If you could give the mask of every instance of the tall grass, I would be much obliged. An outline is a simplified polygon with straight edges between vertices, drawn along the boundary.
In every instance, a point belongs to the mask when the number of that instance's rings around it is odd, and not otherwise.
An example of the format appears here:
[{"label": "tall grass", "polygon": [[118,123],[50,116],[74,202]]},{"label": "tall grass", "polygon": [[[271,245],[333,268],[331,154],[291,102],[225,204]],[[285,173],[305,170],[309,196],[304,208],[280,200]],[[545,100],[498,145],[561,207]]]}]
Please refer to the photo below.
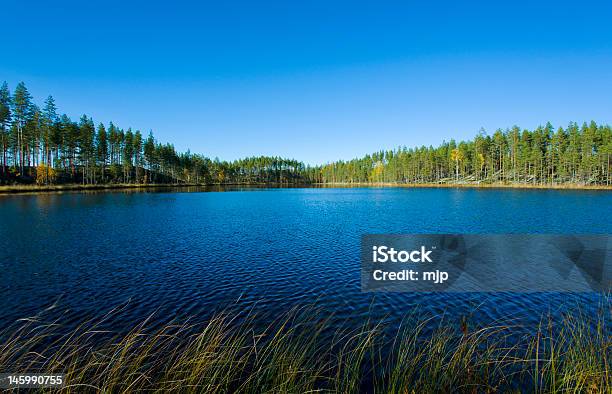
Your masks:
[{"label": "tall grass", "polygon": [[468,327],[467,323],[440,319],[432,330],[433,321],[411,316],[398,328],[392,330],[381,322],[366,321],[359,329],[338,328],[336,322],[313,307],[296,309],[262,326],[260,317],[253,314],[246,317],[227,312],[218,314],[202,324],[176,323],[154,328],[153,319],[148,319],[120,336],[101,328],[106,316],[94,321],[87,321],[65,334],[60,322],[45,323],[38,317],[23,320],[3,332],[0,347],[0,371],[66,373],[66,385],[57,391],[69,393],[96,392],[235,392],[239,393],[382,392],[386,393],[461,392],[471,393],[520,391],[541,392],[612,392],[610,364],[611,338],[608,326],[610,308],[594,320],[580,313],[565,316],[561,324],[555,325],[550,317],[532,332],[518,335],[518,327],[492,324],[486,327]]}]

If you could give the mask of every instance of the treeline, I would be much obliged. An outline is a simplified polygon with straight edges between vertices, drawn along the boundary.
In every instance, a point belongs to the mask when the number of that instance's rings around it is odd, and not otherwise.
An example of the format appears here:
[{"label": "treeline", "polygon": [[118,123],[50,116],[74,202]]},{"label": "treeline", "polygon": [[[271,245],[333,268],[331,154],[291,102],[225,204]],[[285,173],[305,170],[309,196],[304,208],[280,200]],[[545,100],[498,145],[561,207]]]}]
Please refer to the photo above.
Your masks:
[{"label": "treeline", "polygon": [[36,183],[40,184],[71,183],[93,184],[102,183],[188,183],[201,184],[224,183],[296,183],[309,182],[304,177],[308,171],[304,164],[297,161],[273,157],[255,157],[230,162],[210,159],[198,154],[176,152],[174,145],[158,143],[150,131],[146,137],[138,130],[120,128],[111,122],[107,125],[100,123],[96,125],[91,117],[84,115],[76,122],[66,115],[59,115],[54,99],[50,95],[40,107],[35,104],[24,83],[18,83],[12,95],[6,82],[0,88],[0,183]]},{"label": "treeline", "polygon": [[610,126],[591,122],[580,125],[571,122],[566,128],[560,127],[556,129],[549,123],[534,130],[522,130],[516,126],[506,130],[497,130],[491,137],[482,131],[471,141],[456,142],[452,140],[436,147],[405,148],[377,152],[359,159],[335,162],[322,167],[315,180],[324,183],[383,183],[494,183],[555,184],[612,185],[612,130]]},{"label": "treeline", "polygon": [[228,162],[188,152],[178,153],[172,144],[158,143],[150,131],[145,137],[139,130],[123,129],[112,123],[96,125],[91,117],[84,115],[76,122],[65,115],[59,115],[53,97],[49,96],[40,108],[34,102],[24,83],[18,83],[12,95],[6,82],[0,88],[0,183],[35,183],[42,184],[65,183],[179,183],[202,184],[311,183],[508,183],[544,185],[551,184],[612,185],[612,128],[607,125],[570,123],[567,127],[554,128],[550,123],[532,130],[522,130],[517,126],[488,135],[481,130],[472,141],[446,142],[437,147],[401,148],[377,152],[359,159],[335,162],[320,166],[306,166],[302,162],[276,157],[254,157]]}]

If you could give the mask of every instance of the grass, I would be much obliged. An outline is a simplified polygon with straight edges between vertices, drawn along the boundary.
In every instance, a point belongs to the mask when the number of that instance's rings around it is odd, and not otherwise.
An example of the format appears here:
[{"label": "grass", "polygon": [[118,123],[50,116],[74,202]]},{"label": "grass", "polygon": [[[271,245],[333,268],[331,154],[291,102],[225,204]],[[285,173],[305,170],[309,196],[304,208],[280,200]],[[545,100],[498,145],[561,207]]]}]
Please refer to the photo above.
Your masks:
[{"label": "grass", "polygon": [[168,188],[209,188],[213,190],[223,190],[224,188],[239,187],[251,187],[255,188],[260,187],[308,187],[312,185],[308,184],[286,183],[272,183],[250,183],[214,184],[180,183],[152,183],[144,184],[122,183],[92,184],[67,184],[45,185],[26,184],[4,185],[0,185],[0,195],[19,194],[27,194],[46,193],[53,192],[57,193],[73,191],[97,191],[121,189],[145,189]]},{"label": "grass", "polygon": [[138,184],[119,183],[115,184],[68,184],[46,185],[25,185],[21,184],[11,185],[0,185],[0,194],[30,193],[47,192],[77,191],[116,189],[131,189],[150,188],[171,187],[196,186],[192,184]]},{"label": "grass", "polygon": [[594,184],[561,183],[553,184],[548,183],[540,184],[527,183],[477,182],[460,182],[451,181],[444,183],[387,183],[383,182],[377,183],[316,183],[303,185],[297,184],[273,183],[252,183],[220,184],[188,184],[184,183],[174,184],[130,184],[126,183],[108,184],[68,184],[46,185],[25,185],[21,184],[11,185],[0,185],[0,195],[7,194],[39,193],[52,192],[124,189],[132,189],[190,187],[220,187],[218,188],[237,186],[253,187],[272,186],[276,187],[288,186],[293,187],[298,186],[313,187],[344,187],[348,188],[365,187],[394,187],[417,188],[501,188],[524,189],[548,189],[571,190],[575,189],[584,190],[612,190],[612,185]]},{"label": "grass", "polygon": [[496,188],[519,189],[544,189],[567,190],[612,190],[612,185],[598,184],[564,183],[537,183],[515,182],[497,182],[453,181],[455,180],[441,183],[408,183],[386,182],[379,182],[363,183],[361,182],[349,183],[344,182],[317,184],[324,187],[393,187],[418,188]]},{"label": "grass", "polygon": [[[547,318],[533,333],[516,335],[517,327],[496,324],[470,329],[465,323],[455,324],[441,319],[436,329],[426,329],[435,321],[421,319],[414,315],[408,316],[400,328],[391,333],[383,323],[366,321],[360,329],[332,328],[331,318],[310,307],[296,309],[261,327],[261,321],[254,315],[239,318],[237,314],[221,313],[201,324],[175,323],[156,328],[148,318],[129,332],[118,335],[100,328],[105,319],[84,322],[67,334],[62,334],[60,322],[44,323],[38,318],[25,319],[2,333],[4,340],[0,346],[0,371],[66,373],[66,385],[58,391],[69,393],[95,392],[99,391],[125,393],[139,391],[166,392],[299,393],[322,392],[344,393],[361,391],[387,393],[480,392],[579,392],[612,393],[610,363],[611,339],[604,315],[591,319],[579,313],[567,316],[556,326]],[[608,305],[604,313],[611,313]]]}]

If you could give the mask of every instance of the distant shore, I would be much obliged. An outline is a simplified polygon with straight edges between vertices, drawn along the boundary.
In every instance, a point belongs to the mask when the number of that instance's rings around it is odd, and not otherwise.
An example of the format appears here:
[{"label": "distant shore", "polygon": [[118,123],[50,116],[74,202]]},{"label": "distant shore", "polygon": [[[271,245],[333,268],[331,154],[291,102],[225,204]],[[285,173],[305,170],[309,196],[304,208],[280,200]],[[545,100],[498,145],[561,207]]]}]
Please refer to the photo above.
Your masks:
[{"label": "distant shore", "polygon": [[76,191],[93,191],[139,189],[180,188],[195,187],[207,188],[240,187],[301,187],[312,186],[313,184],[263,183],[206,184],[196,183],[158,183],[140,184],[118,183],[110,184],[70,184],[48,185],[26,185],[22,184],[10,185],[0,185],[0,195],[19,194],[46,193]]},{"label": "distant shore", "polygon": [[59,185],[6,185],[0,186],[0,195],[5,194],[32,193],[56,192],[69,191],[86,191],[124,189],[164,188],[195,186],[201,186],[203,185],[187,184],[84,184],[63,184]]},{"label": "distant shore", "polygon": [[402,183],[386,182],[364,183],[363,182],[349,183],[335,182],[337,183],[319,183],[314,185],[326,187],[390,187],[421,188],[499,188],[522,189],[540,189],[593,190],[612,190],[612,185],[595,185],[575,184],[571,183],[565,184],[538,184],[516,183],[477,183],[473,182],[459,183]]},{"label": "distant shore", "polygon": [[173,188],[196,187],[307,187],[331,188],[335,187],[350,188],[385,187],[420,188],[494,188],[517,189],[542,189],[565,190],[612,190],[612,185],[557,184],[496,183],[396,183],[388,182],[366,183],[349,183],[338,182],[334,183],[291,184],[269,183],[213,184],[170,184],[166,183],[154,184],[84,184],[36,185],[0,185],[0,195],[55,192],[74,191],[84,191],[134,189]]}]

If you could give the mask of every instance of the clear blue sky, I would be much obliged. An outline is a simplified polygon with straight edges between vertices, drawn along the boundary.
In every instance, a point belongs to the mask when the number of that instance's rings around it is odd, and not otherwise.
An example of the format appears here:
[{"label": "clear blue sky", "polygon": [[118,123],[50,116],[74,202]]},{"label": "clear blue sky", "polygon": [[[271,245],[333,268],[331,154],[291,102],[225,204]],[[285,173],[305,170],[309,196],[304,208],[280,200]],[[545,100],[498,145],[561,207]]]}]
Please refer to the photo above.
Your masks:
[{"label": "clear blue sky", "polygon": [[227,159],[263,154],[291,157],[313,164],[356,157],[384,148],[439,143],[444,140],[471,138],[482,126],[489,132],[516,124],[529,129],[550,120],[556,127],[572,120],[612,123],[612,5],[602,2],[512,1],[385,2],[283,1],[147,2],[125,1],[86,2],[3,0],[0,6],[0,80],[6,80],[12,89],[18,81],[24,81],[39,104],[49,94],[53,94],[61,111],[76,119],[84,112],[105,123],[111,120],[121,127],[153,131],[159,141],[175,143],[176,148]]}]

